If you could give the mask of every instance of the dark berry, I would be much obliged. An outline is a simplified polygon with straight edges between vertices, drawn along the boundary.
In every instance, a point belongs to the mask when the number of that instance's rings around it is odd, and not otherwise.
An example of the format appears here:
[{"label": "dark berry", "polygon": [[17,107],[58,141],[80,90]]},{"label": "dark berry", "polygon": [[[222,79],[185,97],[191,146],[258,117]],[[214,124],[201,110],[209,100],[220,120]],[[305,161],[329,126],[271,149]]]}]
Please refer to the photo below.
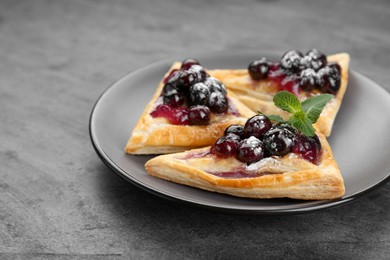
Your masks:
[{"label": "dark berry", "polygon": [[206,125],[209,123],[210,119],[210,109],[206,106],[197,105],[195,106],[191,106],[188,111],[189,112],[189,116],[190,124],[193,125]]},{"label": "dark berry", "polygon": [[208,87],[203,83],[199,82],[191,86],[189,90],[189,96],[191,104],[198,105],[207,105],[209,100],[210,94],[209,87]]},{"label": "dark berry", "polygon": [[264,134],[272,127],[272,124],[270,120],[265,115],[261,114],[252,117],[248,119],[244,127],[244,136],[248,138],[251,136],[255,136],[257,138],[261,140],[262,139]]},{"label": "dark berry", "polygon": [[196,83],[199,82],[198,79],[197,73],[192,71],[186,70],[188,71],[183,71],[180,75],[177,82],[178,87],[182,88],[185,91],[187,91],[190,87],[191,86]]},{"label": "dark berry", "polygon": [[154,117],[168,117],[172,112],[172,107],[168,105],[164,104],[160,104],[151,112],[151,116]]},{"label": "dark berry", "polygon": [[163,95],[168,94],[172,92],[176,92],[180,90],[179,89],[176,84],[168,82],[164,85],[164,86],[162,90],[162,93]]},{"label": "dark berry", "polygon": [[187,70],[191,68],[191,66],[196,65],[200,65],[199,61],[195,59],[189,58],[187,59],[186,59],[182,62],[181,69],[183,70]]},{"label": "dark berry", "polygon": [[266,58],[263,57],[262,59],[251,62],[248,67],[248,72],[252,79],[257,80],[266,79],[268,75],[269,68],[269,64],[266,59]]},{"label": "dark berry", "polygon": [[302,65],[306,68],[311,68],[317,71],[322,68],[326,66],[327,62],[327,58],[326,58],[325,54],[322,53],[315,49],[311,49],[313,50],[308,51],[301,61]]},{"label": "dark berry", "polygon": [[340,68],[339,65],[335,64],[337,65],[327,66],[319,70],[318,73],[319,87],[322,92],[334,94],[339,90],[341,83],[341,76],[339,68]]},{"label": "dark berry", "polygon": [[181,105],[184,103],[185,99],[185,97],[183,93],[177,90],[172,90],[166,94],[163,95],[163,100],[164,104],[168,104],[172,106],[172,107],[176,107]]},{"label": "dark berry", "polygon": [[187,70],[194,73],[198,76],[197,77],[198,82],[202,82],[206,80],[207,76],[207,72],[206,71],[202,66],[198,65],[194,65],[192,66]]},{"label": "dark berry", "polygon": [[187,125],[190,123],[189,118],[188,110],[187,109],[182,107],[180,107],[172,109],[172,113],[171,115],[168,119],[172,124],[181,125]]},{"label": "dark berry", "polygon": [[272,127],[275,128],[286,129],[295,135],[298,133],[298,130],[289,124],[287,123],[278,123]]},{"label": "dark berry", "polygon": [[189,121],[188,112],[186,108],[180,107],[174,108],[169,105],[164,104],[160,104],[152,111],[150,115],[153,117],[162,117],[168,120],[171,124],[180,125],[188,125]]},{"label": "dark berry", "polygon": [[285,127],[281,127],[276,125],[277,126],[272,127],[264,136],[263,140],[265,148],[265,152],[269,155],[283,156],[290,152],[294,143],[294,140],[295,134]]},{"label": "dark berry", "polygon": [[224,135],[233,134],[234,134],[240,137],[241,138],[245,137],[244,136],[244,127],[242,125],[234,124],[229,126],[225,129],[224,134]]},{"label": "dark berry", "polygon": [[204,84],[208,86],[210,90],[210,92],[217,92],[221,93],[226,96],[227,92],[225,87],[222,82],[217,79],[213,77],[208,77],[204,82]]},{"label": "dark berry", "polygon": [[302,53],[296,50],[290,50],[283,55],[280,62],[281,62],[281,65],[283,68],[292,72],[297,72],[300,70],[301,66],[301,60],[303,56]]},{"label": "dark berry", "polygon": [[252,136],[248,138],[241,141],[238,145],[236,151],[236,158],[240,161],[246,163],[253,163],[263,159],[264,155],[264,153],[263,142],[258,139]]},{"label": "dark berry", "polygon": [[180,74],[180,71],[176,69],[173,69],[166,78],[164,78],[163,82],[165,85],[168,81],[175,82],[176,82]]},{"label": "dark berry", "polygon": [[226,97],[226,96],[219,92],[212,92],[209,97],[208,104],[208,105],[213,112],[218,113],[223,113],[227,110],[228,106],[228,101]]},{"label": "dark berry", "polygon": [[318,164],[319,162],[320,157],[321,153],[321,144],[319,140],[317,135],[312,136],[314,137],[310,137],[300,134],[295,137],[295,139],[294,144],[292,150],[292,152],[301,156],[302,158],[307,160],[315,164]]},{"label": "dark berry", "polygon": [[318,87],[319,86],[318,82],[319,82],[317,73],[316,72],[314,69],[309,68],[304,70],[303,70],[300,75],[300,79],[299,86],[305,91],[310,91]]},{"label": "dark berry", "polygon": [[227,135],[222,137],[218,139],[211,149],[211,153],[216,155],[220,157],[227,157],[235,155],[236,149],[240,141],[239,137],[233,134],[229,134]]}]

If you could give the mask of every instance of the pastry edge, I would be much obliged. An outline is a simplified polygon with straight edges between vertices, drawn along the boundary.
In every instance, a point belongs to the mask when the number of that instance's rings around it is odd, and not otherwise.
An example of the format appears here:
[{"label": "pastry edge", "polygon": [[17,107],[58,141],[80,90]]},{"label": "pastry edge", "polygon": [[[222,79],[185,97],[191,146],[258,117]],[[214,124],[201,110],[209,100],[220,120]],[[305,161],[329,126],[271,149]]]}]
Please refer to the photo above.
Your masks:
[{"label": "pastry edge", "polygon": [[[218,177],[174,159],[179,154],[162,155],[149,160],[145,165],[145,170],[151,175],[169,181],[206,190],[240,197],[265,199],[272,198],[286,198],[310,200],[336,199],[343,196],[345,192],[344,183],[337,164],[333,157],[330,147],[326,140],[324,141],[325,137],[321,137],[321,141],[324,150],[321,162],[318,167],[314,167],[310,169],[289,172],[277,174],[273,174],[250,178],[231,179]],[[200,151],[210,148],[197,149]]]}]

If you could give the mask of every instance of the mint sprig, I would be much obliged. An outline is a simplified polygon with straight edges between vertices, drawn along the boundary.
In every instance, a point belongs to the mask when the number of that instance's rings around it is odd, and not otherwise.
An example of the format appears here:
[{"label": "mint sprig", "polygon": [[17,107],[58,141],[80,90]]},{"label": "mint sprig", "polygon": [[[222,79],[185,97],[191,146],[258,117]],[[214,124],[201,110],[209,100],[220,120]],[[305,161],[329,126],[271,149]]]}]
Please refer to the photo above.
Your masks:
[{"label": "mint sprig", "polygon": [[275,105],[281,109],[290,113],[291,115],[287,121],[280,117],[281,116],[273,115],[268,116],[269,119],[274,121],[287,123],[299,130],[303,134],[307,136],[311,137],[315,135],[315,130],[312,125],[317,121],[322,111],[325,106],[334,96],[330,94],[322,94],[311,97],[302,102],[294,95],[287,91],[281,91],[276,94],[273,99]]}]

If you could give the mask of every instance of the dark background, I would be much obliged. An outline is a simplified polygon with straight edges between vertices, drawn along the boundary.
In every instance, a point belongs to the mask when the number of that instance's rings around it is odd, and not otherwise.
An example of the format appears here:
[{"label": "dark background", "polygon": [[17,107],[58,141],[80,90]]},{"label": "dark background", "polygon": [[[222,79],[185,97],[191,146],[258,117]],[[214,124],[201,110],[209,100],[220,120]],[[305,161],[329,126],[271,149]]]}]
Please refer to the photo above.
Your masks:
[{"label": "dark background", "polygon": [[89,140],[88,123],[91,110],[100,93],[111,83],[125,74],[151,63],[167,58],[182,57],[187,53],[245,49],[273,50],[283,52],[290,49],[306,50],[316,48],[326,53],[347,52],[351,55],[351,67],[370,77],[390,91],[390,32],[390,2],[385,0],[362,1],[205,1],[150,1],[88,1],[0,0],[0,259],[98,259],[135,258],[181,259],[208,258],[223,259],[252,258],[313,258],[390,259],[390,226],[389,183],[354,203],[323,211],[291,216],[247,216],[218,213],[173,203],[150,194],[132,185],[111,172],[98,158]]}]

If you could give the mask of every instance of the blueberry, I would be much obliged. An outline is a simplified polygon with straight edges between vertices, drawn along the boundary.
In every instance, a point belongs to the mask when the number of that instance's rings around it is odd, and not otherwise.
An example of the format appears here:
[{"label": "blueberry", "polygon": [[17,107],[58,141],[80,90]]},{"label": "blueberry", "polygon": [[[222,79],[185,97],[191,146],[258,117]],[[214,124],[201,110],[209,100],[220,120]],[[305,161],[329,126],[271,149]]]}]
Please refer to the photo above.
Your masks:
[{"label": "blueberry", "polygon": [[189,116],[190,124],[195,125],[206,125],[209,123],[210,119],[210,109],[206,106],[197,105],[195,106],[191,106],[189,109]]},{"label": "blueberry", "polygon": [[302,89],[306,91],[310,91],[318,87],[319,85],[318,75],[314,69],[309,68],[307,69],[306,69],[301,72],[299,85]]},{"label": "blueberry", "polygon": [[251,136],[255,136],[257,138],[261,140],[262,139],[264,134],[272,127],[272,124],[270,120],[265,115],[261,114],[252,117],[248,119],[244,127],[244,136],[248,138]]},{"label": "blueberry", "polygon": [[196,105],[207,105],[209,101],[210,94],[209,87],[208,87],[203,83],[200,82],[195,84],[190,87],[189,92],[190,103]]},{"label": "blueberry", "polygon": [[211,149],[211,153],[220,157],[227,157],[235,155],[236,149],[240,141],[239,137],[233,134],[229,134],[227,135],[222,137],[218,139],[212,147]]},{"label": "blueberry", "polygon": [[199,61],[195,59],[189,58],[187,59],[185,59],[182,63],[181,68],[182,70],[186,70],[190,69],[193,65],[200,65]]},{"label": "blueberry", "polygon": [[163,103],[171,105],[172,107],[176,107],[181,105],[183,104],[185,100],[185,96],[184,95],[181,91],[175,90],[171,90],[171,91],[163,95]]},{"label": "blueberry", "polygon": [[322,53],[315,49],[311,49],[313,50],[308,51],[301,61],[302,65],[306,68],[311,68],[317,71],[322,68],[326,66],[327,62],[327,60],[326,55]]},{"label": "blueberry", "polygon": [[197,73],[192,71],[188,71],[183,71],[178,78],[177,83],[178,87],[182,88],[184,92],[185,91],[189,91],[187,90],[194,84],[198,82],[199,82]]},{"label": "blueberry", "polygon": [[256,162],[264,158],[264,153],[263,142],[255,137],[253,136],[252,136],[248,138],[241,141],[238,145],[236,149],[236,157],[239,161],[250,164]]},{"label": "blueberry", "polygon": [[206,71],[202,66],[198,65],[193,65],[187,70],[190,72],[192,72],[196,74],[197,76],[198,82],[202,82],[206,80],[207,76],[207,72]]},{"label": "blueberry", "polygon": [[242,125],[234,124],[229,126],[225,129],[224,134],[224,135],[233,134],[234,134],[240,137],[241,138],[245,137],[244,136],[244,127]]},{"label": "blueberry", "polygon": [[222,93],[225,97],[227,93],[227,92],[225,87],[222,82],[217,79],[213,77],[208,77],[204,82],[204,84],[208,86],[210,88],[210,92],[217,92]]},{"label": "blueberry", "polygon": [[263,141],[265,147],[265,151],[268,155],[283,156],[291,152],[292,147],[294,143],[295,134],[288,128],[286,127],[282,127],[277,125],[273,127],[264,135]]},{"label": "blueberry", "polygon": [[297,154],[303,158],[315,164],[318,164],[320,159],[321,151],[321,144],[317,135],[312,136],[314,137],[310,137],[300,134],[295,136],[294,144],[292,150],[293,153]]},{"label": "blueberry", "polygon": [[283,55],[281,59],[281,66],[286,70],[293,72],[299,72],[301,68],[301,60],[303,56],[302,53],[296,50],[290,50]]},{"label": "blueberry", "polygon": [[322,92],[326,93],[335,94],[339,90],[341,83],[341,79],[340,66],[337,64],[333,64],[320,69],[318,72],[319,87]]},{"label": "blueberry", "polygon": [[175,69],[173,69],[165,79],[164,77],[163,83],[166,84],[168,82],[175,83],[176,85],[177,80],[180,75],[181,72],[179,70]]},{"label": "blueberry", "polygon": [[248,72],[252,79],[257,80],[266,79],[268,75],[269,68],[269,64],[266,59],[266,58],[263,57],[262,59],[251,62],[248,67]]},{"label": "blueberry", "polygon": [[218,113],[223,113],[227,110],[228,106],[228,101],[226,97],[226,96],[219,92],[212,92],[209,97],[208,104],[208,105],[213,112]]}]

